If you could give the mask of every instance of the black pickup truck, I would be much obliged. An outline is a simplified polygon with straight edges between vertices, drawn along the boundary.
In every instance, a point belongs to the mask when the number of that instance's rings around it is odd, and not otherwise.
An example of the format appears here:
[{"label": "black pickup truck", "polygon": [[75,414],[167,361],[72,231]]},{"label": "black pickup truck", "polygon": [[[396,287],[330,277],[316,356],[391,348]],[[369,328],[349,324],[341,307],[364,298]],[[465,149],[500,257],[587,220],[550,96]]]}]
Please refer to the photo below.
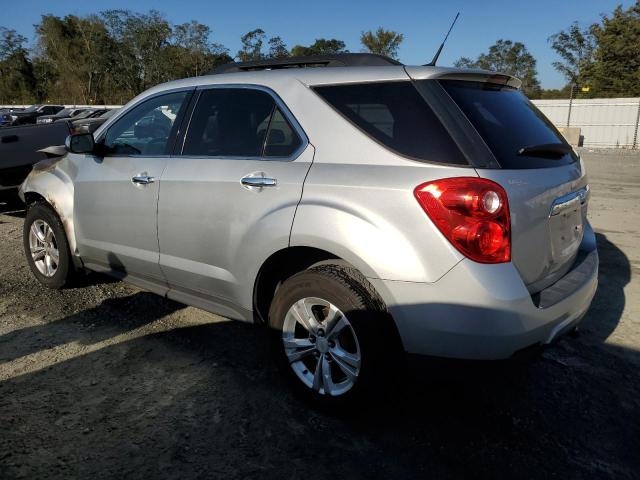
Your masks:
[{"label": "black pickup truck", "polygon": [[41,151],[47,147],[63,145],[68,135],[72,133],[85,132],[92,133],[110,117],[117,110],[107,110],[98,117],[92,118],[73,119],[45,124],[35,125],[26,125],[0,128],[0,198],[16,197],[17,190],[31,170],[34,164],[45,159],[50,155]]},{"label": "black pickup truck", "polygon": [[70,123],[65,122],[40,125],[30,125],[0,128],[0,192],[3,196],[14,195],[19,187],[31,170],[34,164],[47,158],[47,154],[37,151],[50,146],[62,145],[70,132]]}]

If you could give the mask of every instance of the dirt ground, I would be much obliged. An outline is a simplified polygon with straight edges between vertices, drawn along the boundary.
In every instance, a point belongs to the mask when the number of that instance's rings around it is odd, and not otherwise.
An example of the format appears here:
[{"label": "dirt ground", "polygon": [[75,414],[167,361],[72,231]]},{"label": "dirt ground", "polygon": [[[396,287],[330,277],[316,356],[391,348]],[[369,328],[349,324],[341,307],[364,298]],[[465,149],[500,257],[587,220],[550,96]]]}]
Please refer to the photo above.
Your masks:
[{"label": "dirt ground", "polygon": [[348,478],[640,478],[640,154],[582,151],[590,173],[592,192],[590,217],[597,231],[601,258],[599,291],[578,335],[564,338],[527,363],[442,365],[435,362],[415,371],[406,379],[406,387],[388,399],[373,399],[359,414],[335,415],[314,410],[293,395],[270,362],[261,328],[229,321],[92,274],[82,287],[57,292],[42,290],[30,274],[21,250],[22,214],[9,204],[0,215],[0,478],[240,478],[317,479],[337,476]]}]

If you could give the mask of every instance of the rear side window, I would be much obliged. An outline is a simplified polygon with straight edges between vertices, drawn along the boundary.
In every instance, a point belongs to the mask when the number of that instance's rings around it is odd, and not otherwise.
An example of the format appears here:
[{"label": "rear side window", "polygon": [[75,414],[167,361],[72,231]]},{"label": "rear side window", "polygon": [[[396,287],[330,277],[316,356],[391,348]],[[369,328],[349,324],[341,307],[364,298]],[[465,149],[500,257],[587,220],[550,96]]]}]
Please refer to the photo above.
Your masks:
[{"label": "rear side window", "polygon": [[399,154],[418,160],[450,164],[467,165],[467,161],[445,128],[410,81],[325,86],[316,87],[315,91],[353,124],[379,143]]},{"label": "rear side window", "polygon": [[289,157],[300,147],[301,141],[299,137],[295,132],[288,121],[281,112],[279,108],[276,108],[270,121],[268,137],[265,144],[264,157]]},{"label": "rear side window", "polygon": [[301,140],[278,108],[272,96],[262,90],[233,88],[214,88],[202,92],[194,111],[187,134],[182,154],[192,156],[239,157],[246,158],[269,157],[287,157],[293,154],[301,144]]},{"label": "rear side window", "polygon": [[502,167],[508,169],[539,168],[555,167],[569,164],[577,159],[572,151],[563,155],[546,155],[531,156],[518,154],[522,148],[553,144],[561,144],[566,145],[566,141],[549,120],[518,90],[511,87],[487,83],[451,80],[442,80],[441,84],[468,118],[489,147]]}]

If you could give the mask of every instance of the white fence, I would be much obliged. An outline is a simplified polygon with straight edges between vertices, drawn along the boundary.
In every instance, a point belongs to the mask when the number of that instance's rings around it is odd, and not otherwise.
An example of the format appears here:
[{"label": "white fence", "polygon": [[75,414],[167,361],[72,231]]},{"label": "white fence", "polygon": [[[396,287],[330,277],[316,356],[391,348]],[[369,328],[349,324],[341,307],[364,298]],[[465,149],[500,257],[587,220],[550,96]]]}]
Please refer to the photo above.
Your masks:
[{"label": "white fence", "polygon": [[583,146],[599,148],[640,148],[640,133],[639,129],[640,111],[640,98],[607,98],[603,99],[575,99],[570,103],[569,99],[536,100],[532,102],[558,127],[580,127],[583,140]]}]

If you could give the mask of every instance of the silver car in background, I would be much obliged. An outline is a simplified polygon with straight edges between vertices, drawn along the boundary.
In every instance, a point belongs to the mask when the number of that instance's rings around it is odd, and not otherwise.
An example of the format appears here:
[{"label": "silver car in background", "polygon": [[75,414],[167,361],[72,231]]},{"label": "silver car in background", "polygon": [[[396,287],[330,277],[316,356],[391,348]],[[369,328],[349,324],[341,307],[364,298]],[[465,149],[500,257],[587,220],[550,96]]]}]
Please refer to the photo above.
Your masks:
[{"label": "silver car in background", "polygon": [[547,344],[577,325],[589,307],[597,286],[598,258],[594,234],[587,219],[589,188],[583,163],[550,122],[520,93],[518,79],[493,72],[424,66],[408,67],[379,55],[351,54],[329,58],[231,64],[210,75],[162,84],[136,97],[94,133],[69,136],[66,156],[37,165],[20,190],[28,208],[23,235],[27,259],[34,274],[46,287],[63,288],[81,268],[111,274],[163,296],[231,318],[268,325],[275,338],[277,357],[296,387],[319,401],[340,402],[383,387],[400,353],[470,359],[504,359],[532,345]]}]

